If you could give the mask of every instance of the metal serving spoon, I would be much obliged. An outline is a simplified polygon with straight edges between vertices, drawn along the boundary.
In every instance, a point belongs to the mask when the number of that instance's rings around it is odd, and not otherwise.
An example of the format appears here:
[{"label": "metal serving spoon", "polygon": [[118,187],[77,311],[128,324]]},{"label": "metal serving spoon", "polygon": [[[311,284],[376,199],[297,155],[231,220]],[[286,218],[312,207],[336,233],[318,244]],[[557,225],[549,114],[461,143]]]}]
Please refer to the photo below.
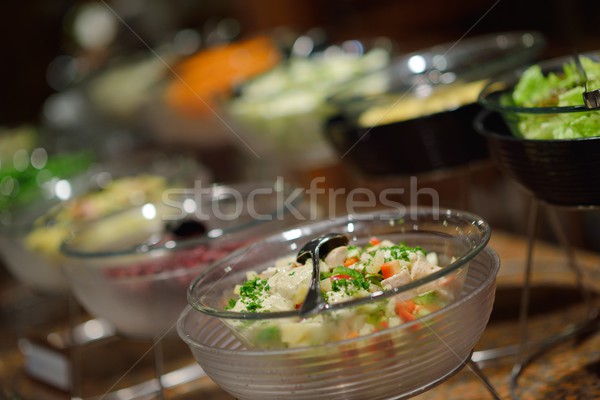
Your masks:
[{"label": "metal serving spoon", "polygon": [[317,237],[304,245],[299,251],[296,257],[297,263],[304,264],[310,258],[312,258],[313,268],[309,289],[305,299],[301,307],[300,311],[303,316],[311,313],[317,312],[325,308],[326,305],[322,298],[320,286],[320,260],[326,257],[329,252],[338,247],[347,245],[350,241],[346,235],[339,233],[332,233]]},{"label": "metal serving spoon", "polygon": [[584,79],[584,90],[583,97],[584,103],[586,107],[591,109],[600,108],[600,89],[588,90],[587,84],[588,80],[586,72],[581,63],[579,54],[575,51],[574,57],[576,65],[580,73]]}]

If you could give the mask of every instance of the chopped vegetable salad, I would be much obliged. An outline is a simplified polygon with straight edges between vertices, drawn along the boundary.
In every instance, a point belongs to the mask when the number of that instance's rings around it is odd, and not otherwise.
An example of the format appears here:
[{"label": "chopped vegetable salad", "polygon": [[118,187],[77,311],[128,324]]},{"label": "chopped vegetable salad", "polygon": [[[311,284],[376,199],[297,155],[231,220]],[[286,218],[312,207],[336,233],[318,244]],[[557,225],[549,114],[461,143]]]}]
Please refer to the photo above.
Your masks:
[{"label": "chopped vegetable salad", "polygon": [[[424,317],[452,302],[460,289],[456,274],[450,274],[437,280],[380,300],[306,317],[251,321],[227,321],[250,345],[258,347],[294,347],[312,345],[365,335]],[[364,247],[354,246],[342,246],[335,248],[320,261],[320,284],[322,297],[328,305],[344,302],[406,285],[442,269],[436,253],[428,253],[419,247],[411,247],[404,244],[373,238]],[[300,265],[293,256],[280,259],[260,273],[249,272],[245,283],[235,286],[234,293],[235,297],[230,299],[226,309],[236,312],[267,313],[300,309],[309,288],[313,268],[311,259]]]}]

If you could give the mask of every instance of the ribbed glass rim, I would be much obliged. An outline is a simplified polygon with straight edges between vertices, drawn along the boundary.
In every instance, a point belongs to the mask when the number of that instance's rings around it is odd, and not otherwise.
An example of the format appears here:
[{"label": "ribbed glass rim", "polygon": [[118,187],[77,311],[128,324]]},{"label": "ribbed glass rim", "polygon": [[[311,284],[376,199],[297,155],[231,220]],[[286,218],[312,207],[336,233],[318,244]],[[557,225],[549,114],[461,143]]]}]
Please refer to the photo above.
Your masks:
[{"label": "ribbed glass rim", "polygon": [[[190,313],[198,311],[193,307],[188,305],[182,312],[177,322],[177,330],[181,339],[191,347],[203,349],[203,350],[226,355],[238,355],[243,354],[250,357],[268,354],[270,356],[304,353],[309,349],[312,351],[318,351],[319,349],[364,341],[365,338],[372,339],[385,335],[389,335],[391,332],[409,328],[414,325],[423,323],[418,319],[372,333],[368,335],[321,344],[313,346],[308,346],[287,348],[267,349],[236,348],[238,349],[218,348],[213,346],[204,344],[198,342],[187,333],[184,328],[185,319]],[[496,251],[489,247],[485,247],[473,256],[473,259],[482,253],[486,253],[493,261],[494,271],[487,276],[479,285],[468,292],[465,296],[450,304],[426,316],[425,319],[431,319],[435,320],[439,315],[446,314],[458,308],[478,295],[496,279],[496,275],[500,266],[500,259]]]},{"label": "ribbed glass rim", "polygon": [[[112,218],[119,214],[125,213],[141,208],[145,205],[137,205],[117,212],[87,223],[70,235],[60,246],[61,253],[69,257],[79,259],[106,258],[133,255],[141,255],[162,252],[171,252],[191,248],[223,238],[263,224],[269,221],[268,219],[252,219],[246,222],[225,229],[216,237],[202,236],[197,238],[170,240],[168,245],[164,243],[159,244],[135,245],[127,249],[95,251],[86,251],[78,249],[73,243],[78,236],[108,218]],[[261,181],[259,182],[247,182],[227,184],[214,184],[205,188],[210,190],[211,197],[221,191],[228,189],[239,190],[245,198],[253,189],[271,187],[279,193],[289,194],[295,190],[294,186],[285,183],[278,189],[275,181]],[[275,217],[282,212],[286,212],[285,203],[280,205],[268,213],[262,214],[266,216]],[[302,195],[298,195],[288,204],[296,206],[305,200]]]},{"label": "ribbed glass rim", "polygon": [[[324,309],[318,312],[332,312],[388,298],[410,290],[434,281],[445,276],[462,267],[477,255],[488,244],[491,234],[491,229],[488,223],[477,215],[467,212],[448,209],[441,209],[435,212],[433,208],[424,208],[414,209],[408,208],[406,214],[417,217],[408,221],[415,222],[426,217],[431,216],[458,218],[477,228],[481,235],[480,240],[453,262],[436,272],[403,286],[384,291],[378,291],[368,296],[334,304],[326,304]],[[214,263],[191,282],[187,293],[188,303],[195,309],[206,314],[221,318],[243,320],[273,320],[282,318],[301,317],[301,310],[293,310],[280,312],[258,313],[246,312],[242,313],[216,309],[204,305],[195,295],[195,289],[213,271],[233,262],[244,255],[251,247],[261,244],[255,243],[246,248],[239,249],[226,257]],[[349,215],[330,220],[306,224],[293,229],[306,229],[323,230],[346,224],[368,221],[388,221],[405,219],[396,213],[386,210],[373,213]],[[291,230],[267,237],[260,243],[284,243]],[[433,231],[421,231],[417,229],[412,233],[430,233]]]}]

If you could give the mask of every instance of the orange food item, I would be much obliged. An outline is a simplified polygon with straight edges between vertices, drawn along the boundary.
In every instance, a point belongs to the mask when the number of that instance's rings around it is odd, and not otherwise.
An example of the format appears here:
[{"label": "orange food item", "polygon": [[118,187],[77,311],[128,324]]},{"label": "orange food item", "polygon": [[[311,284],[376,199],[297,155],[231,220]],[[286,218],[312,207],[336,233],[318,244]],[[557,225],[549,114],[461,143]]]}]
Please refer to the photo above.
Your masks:
[{"label": "orange food item", "polygon": [[183,61],[175,67],[175,74],[167,88],[165,94],[166,102],[175,110],[187,115],[206,115],[213,112],[216,99],[230,95],[232,88],[235,84],[261,73],[275,66],[281,60],[281,55],[273,41],[268,36],[259,36],[252,38],[203,50]]},{"label": "orange food item", "polygon": [[401,302],[397,302],[395,306],[395,312],[403,321],[407,322],[415,320],[416,318],[413,313],[416,307],[415,303],[411,300]]},{"label": "orange food item", "polygon": [[381,267],[381,272],[384,279],[387,279],[391,277],[399,272],[400,271],[396,269],[394,264],[390,263],[383,263]]},{"label": "orange food item", "polygon": [[349,257],[351,258],[346,258],[346,260],[344,262],[344,267],[349,267],[349,266],[354,264],[360,260],[356,257]]},{"label": "orange food item", "polygon": [[377,245],[381,243],[381,240],[375,237],[372,237],[369,242],[370,245]]}]

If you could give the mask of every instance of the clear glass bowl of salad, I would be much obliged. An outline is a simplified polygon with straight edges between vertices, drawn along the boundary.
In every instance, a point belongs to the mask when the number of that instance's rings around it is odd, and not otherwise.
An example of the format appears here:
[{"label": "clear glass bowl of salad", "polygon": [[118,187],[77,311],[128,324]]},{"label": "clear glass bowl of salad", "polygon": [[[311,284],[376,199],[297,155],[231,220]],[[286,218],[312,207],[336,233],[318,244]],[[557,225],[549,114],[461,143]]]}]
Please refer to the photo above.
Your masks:
[{"label": "clear glass bowl of salad", "polygon": [[[179,334],[189,346],[197,361],[212,379],[235,397],[247,399],[292,398],[388,398],[421,391],[461,368],[486,326],[494,298],[495,278],[500,262],[491,249],[485,249],[490,233],[489,225],[476,215],[452,210],[412,209],[403,214],[388,211],[344,217],[297,227],[272,236],[215,263],[192,283],[188,293],[190,305],[177,322]],[[320,286],[325,304],[317,313],[305,315],[301,314],[301,304],[306,293],[311,267],[294,261],[296,254],[305,243],[314,238],[332,232],[346,235],[350,243],[332,249],[320,264]]]},{"label": "clear glass bowl of salad", "polygon": [[[552,204],[571,206],[600,204],[600,175],[597,168],[597,155],[600,150],[600,110],[587,108],[583,101],[583,77],[576,66],[574,56],[570,55],[545,61],[497,78],[485,87],[479,97],[479,101],[488,111],[481,113],[475,122],[475,127],[486,139],[491,153],[501,169],[540,199]],[[588,88],[600,88],[600,52],[581,54],[581,62],[588,79]]]},{"label": "clear glass bowl of salad", "polygon": [[209,265],[277,229],[283,229],[295,223],[294,215],[286,211],[285,207],[300,207],[304,200],[300,195],[290,204],[280,202],[281,198],[288,198],[295,188],[275,182],[252,182],[229,185],[215,185],[184,192],[173,191],[161,201],[149,202],[114,213],[83,225],[74,231],[60,248],[65,259],[64,270],[73,293],[86,310],[93,315],[110,321],[122,335],[144,339],[155,339],[172,332],[178,317],[187,304],[186,290],[193,279]]},{"label": "clear glass bowl of salad", "polygon": [[124,154],[118,159],[108,159],[93,164],[84,171],[64,179],[52,179],[45,183],[36,200],[3,211],[0,220],[0,253],[9,272],[23,284],[37,291],[56,294],[68,292],[68,284],[61,267],[64,259],[60,251],[60,245],[77,225],[134,205],[154,200],[160,200],[165,190],[177,187],[189,188],[197,184],[210,184],[211,174],[191,157],[180,155],[168,155],[161,152],[144,152]]}]

